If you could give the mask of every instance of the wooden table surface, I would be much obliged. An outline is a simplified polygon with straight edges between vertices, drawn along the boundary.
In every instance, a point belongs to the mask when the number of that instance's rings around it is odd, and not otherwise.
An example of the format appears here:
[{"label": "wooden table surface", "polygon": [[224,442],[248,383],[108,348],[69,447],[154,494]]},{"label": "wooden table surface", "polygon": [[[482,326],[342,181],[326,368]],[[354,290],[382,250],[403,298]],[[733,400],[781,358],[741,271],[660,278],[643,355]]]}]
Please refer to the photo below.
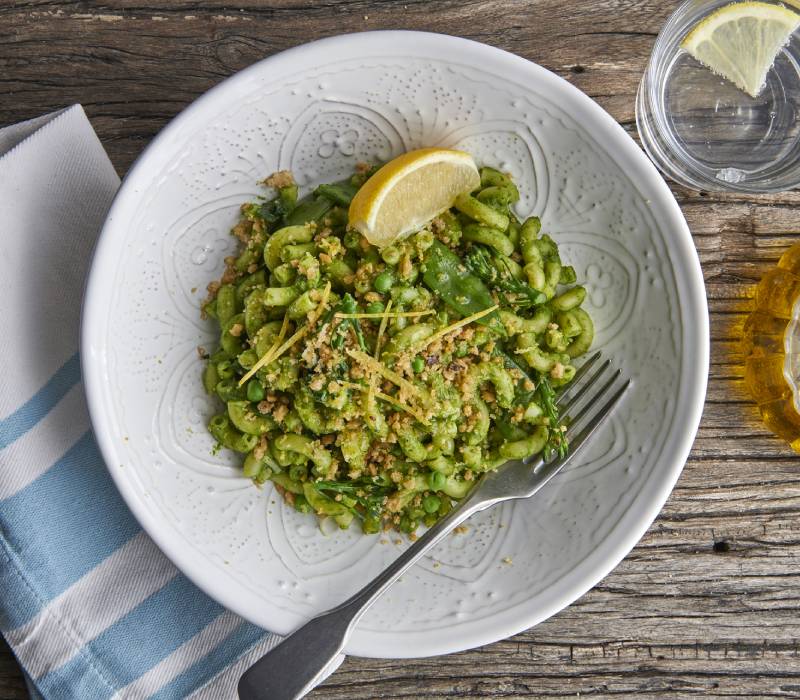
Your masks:
[{"label": "wooden table surface", "polygon": [[[744,389],[737,339],[750,306],[754,283],[788,245],[799,239],[800,192],[754,197],[689,191],[676,186],[672,188],[688,220],[703,266],[711,317],[711,366],[705,411],[691,456],[669,501],[646,535],[616,570],[576,603],[534,629],[486,647],[445,657],[400,661],[348,658],[340,670],[310,696],[319,699],[624,696],[638,698],[800,697],[800,460],[763,429]],[[0,6],[0,125],[16,122],[80,101],[121,176],[152,137],[192,100],[229,75],[272,53],[324,36],[374,29],[404,28],[457,34],[515,52],[559,74],[596,99],[635,139],[634,95],[656,35],[676,3],[671,0],[448,0],[443,2],[375,0],[241,0],[235,7],[221,0],[67,2],[5,0]],[[26,698],[23,681],[10,650],[0,647],[0,698]]]}]

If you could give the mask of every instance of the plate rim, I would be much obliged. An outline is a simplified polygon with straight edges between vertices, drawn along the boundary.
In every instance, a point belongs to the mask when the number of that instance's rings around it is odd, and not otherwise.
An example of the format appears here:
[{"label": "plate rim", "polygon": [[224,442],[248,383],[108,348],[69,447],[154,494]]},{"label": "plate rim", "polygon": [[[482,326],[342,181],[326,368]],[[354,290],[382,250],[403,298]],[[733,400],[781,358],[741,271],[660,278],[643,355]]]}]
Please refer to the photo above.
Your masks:
[{"label": "plate rim", "polygon": [[[670,242],[686,262],[687,280],[676,280],[680,300],[680,283],[688,284],[687,301],[691,302],[697,353],[689,364],[689,381],[697,388],[690,401],[681,406],[682,433],[674,443],[668,472],[659,484],[646,483],[643,489],[653,491],[640,503],[634,526],[615,539],[618,524],[604,541],[611,550],[598,555],[599,548],[566,575],[564,584],[548,605],[526,611],[522,602],[499,613],[490,624],[466,631],[470,621],[452,624],[447,643],[433,640],[431,632],[403,633],[401,646],[386,653],[386,635],[356,630],[346,648],[346,653],[379,658],[412,658],[452,653],[492,643],[529,629],[571,604],[602,580],[631,551],[657,517],[680,476],[696,436],[706,396],[710,349],[707,299],[698,254],[681,209],[667,185],[650,160],[627,133],[597,102],[560,76],[534,62],[493,46],[451,35],[407,30],[381,30],[336,35],[296,46],[267,57],[235,73],[205,92],[169,121],[133,162],[114,198],[94,248],[81,308],[80,348],[81,368],[93,434],[113,482],[139,524],[180,572],[213,599],[242,618],[283,635],[291,632],[292,625],[273,624],[236,599],[223,582],[205,574],[182,550],[187,548],[171,531],[159,528],[140,497],[111,465],[118,463],[109,425],[103,413],[103,374],[98,358],[98,344],[94,342],[96,328],[106,328],[102,312],[105,268],[103,262],[125,230],[116,224],[116,217],[129,198],[136,196],[135,182],[145,170],[150,156],[225,91],[268,68],[296,60],[300,55],[347,46],[348,59],[355,48],[375,42],[370,58],[398,54],[397,42],[438,53],[451,48],[454,55],[466,52],[472,62],[484,57],[489,64],[503,63],[551,84],[558,90],[565,90],[582,104],[603,131],[616,134],[614,159],[618,165],[625,161],[642,171],[649,187],[659,195],[659,203],[670,217],[664,228],[675,234]],[[425,57],[414,53],[409,59]]]}]

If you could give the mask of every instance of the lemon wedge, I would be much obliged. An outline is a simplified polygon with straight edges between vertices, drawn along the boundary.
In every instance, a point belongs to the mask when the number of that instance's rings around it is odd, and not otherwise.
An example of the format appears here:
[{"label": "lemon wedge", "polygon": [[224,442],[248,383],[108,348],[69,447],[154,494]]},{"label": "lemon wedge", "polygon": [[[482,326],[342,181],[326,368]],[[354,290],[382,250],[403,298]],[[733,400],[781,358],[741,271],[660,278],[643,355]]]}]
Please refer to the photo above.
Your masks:
[{"label": "lemon wedge", "polygon": [[785,7],[764,2],[743,2],[726,5],[707,16],[686,35],[680,46],[696,59],[717,74],[729,80],[752,97],[756,97],[765,84],[767,74],[781,48],[786,45],[792,34],[800,24],[800,14]]},{"label": "lemon wedge", "polygon": [[425,148],[407,152],[384,165],[361,187],[353,199],[349,209],[349,224],[363,235],[372,244],[378,247],[385,247],[418,229],[451,206],[458,195],[476,189],[481,182],[476,164],[469,154],[458,150],[435,148]]}]

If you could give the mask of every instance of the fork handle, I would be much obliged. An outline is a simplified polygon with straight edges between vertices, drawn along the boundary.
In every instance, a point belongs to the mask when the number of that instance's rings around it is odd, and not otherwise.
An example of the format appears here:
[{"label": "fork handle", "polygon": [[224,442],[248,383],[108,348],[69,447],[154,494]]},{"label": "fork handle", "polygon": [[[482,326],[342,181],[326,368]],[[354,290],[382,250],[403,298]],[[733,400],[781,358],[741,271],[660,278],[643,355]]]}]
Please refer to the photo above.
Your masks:
[{"label": "fork handle", "polygon": [[388,587],[449,532],[472,515],[493,503],[478,496],[478,488],[474,490],[455,508],[428,530],[378,576],[342,604],[313,618],[258,660],[243,674],[237,686],[240,700],[296,700],[311,690],[320,680],[325,670],[342,651],[353,628],[365,611]]}]

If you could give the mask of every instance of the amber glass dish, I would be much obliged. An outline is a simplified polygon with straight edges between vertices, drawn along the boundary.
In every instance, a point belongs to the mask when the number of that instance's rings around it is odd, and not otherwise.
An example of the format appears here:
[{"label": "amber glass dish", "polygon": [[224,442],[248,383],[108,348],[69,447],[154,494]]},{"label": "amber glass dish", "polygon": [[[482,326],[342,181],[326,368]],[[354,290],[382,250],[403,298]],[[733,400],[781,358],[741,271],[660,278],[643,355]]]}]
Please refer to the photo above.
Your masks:
[{"label": "amber glass dish", "polygon": [[756,289],[754,309],[744,326],[743,349],[745,357],[745,379],[747,387],[759,407],[762,418],[769,429],[790,444],[795,451],[800,452],[800,244],[796,244],[781,257],[775,268],[766,273]]}]

